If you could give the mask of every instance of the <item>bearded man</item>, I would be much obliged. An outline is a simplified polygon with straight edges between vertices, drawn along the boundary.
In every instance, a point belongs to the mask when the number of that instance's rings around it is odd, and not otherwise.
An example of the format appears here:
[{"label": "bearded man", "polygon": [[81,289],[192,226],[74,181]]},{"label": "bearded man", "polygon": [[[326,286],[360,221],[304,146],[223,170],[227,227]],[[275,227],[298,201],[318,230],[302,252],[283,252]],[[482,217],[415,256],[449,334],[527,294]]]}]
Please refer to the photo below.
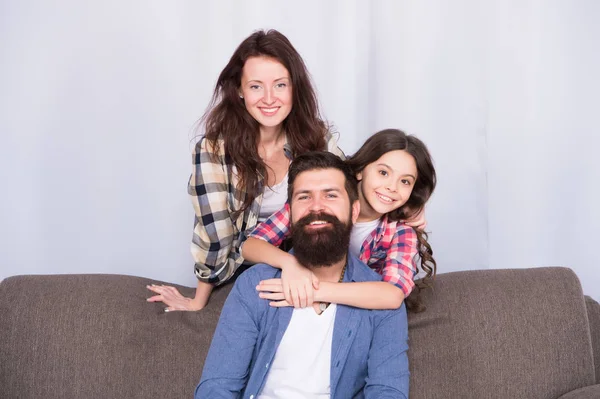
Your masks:
[{"label": "bearded man", "polygon": [[[225,304],[208,353],[200,383],[196,389],[196,398],[292,399],[297,398],[407,398],[409,383],[407,351],[408,328],[404,303],[398,310],[370,310],[332,304],[317,304],[301,309],[268,306],[270,301],[258,298],[256,287],[261,280],[280,277],[282,271],[265,264],[257,264],[240,275]],[[311,269],[320,281],[342,282],[380,281],[381,277],[348,252],[351,228],[359,213],[357,182],[352,172],[340,158],[328,152],[312,152],[297,157],[290,166],[288,178],[288,199],[291,211],[293,252],[300,263]]]}]

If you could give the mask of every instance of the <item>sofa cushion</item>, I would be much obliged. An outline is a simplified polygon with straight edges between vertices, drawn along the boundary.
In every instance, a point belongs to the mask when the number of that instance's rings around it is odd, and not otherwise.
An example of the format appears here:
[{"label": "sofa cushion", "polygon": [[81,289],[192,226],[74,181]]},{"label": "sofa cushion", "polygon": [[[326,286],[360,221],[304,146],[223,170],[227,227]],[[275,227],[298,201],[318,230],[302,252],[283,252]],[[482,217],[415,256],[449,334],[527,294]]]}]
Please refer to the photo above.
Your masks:
[{"label": "sofa cushion", "polygon": [[[231,285],[216,290],[208,307],[198,312],[178,312],[164,313],[164,304],[146,302],[146,298],[153,294],[144,287],[157,281],[138,277],[109,275],[54,275],[50,276],[20,276],[7,278],[0,285],[0,360],[0,384],[3,398],[59,398],[63,399],[124,398],[191,398],[200,379],[203,363],[224,301]],[[186,296],[193,296],[194,289],[179,287]]]},{"label": "sofa cushion", "polygon": [[409,314],[409,358],[411,373],[410,397],[414,399],[423,398],[556,398],[563,394],[595,383],[594,363],[584,297],[578,279],[569,268],[536,268],[532,269],[483,270],[451,273],[438,275],[433,290],[425,290],[424,295],[427,311],[417,314]]},{"label": "sofa cushion", "polygon": [[600,398],[600,385],[591,385],[593,386],[584,387],[568,393],[559,397],[558,399],[596,399]]}]

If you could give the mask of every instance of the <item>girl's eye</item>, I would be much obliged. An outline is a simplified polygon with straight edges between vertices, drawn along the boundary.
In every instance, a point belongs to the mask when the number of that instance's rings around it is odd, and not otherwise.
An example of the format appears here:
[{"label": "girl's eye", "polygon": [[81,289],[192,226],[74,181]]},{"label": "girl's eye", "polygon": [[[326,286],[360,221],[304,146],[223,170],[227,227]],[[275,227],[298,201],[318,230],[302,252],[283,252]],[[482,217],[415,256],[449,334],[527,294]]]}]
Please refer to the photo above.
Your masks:
[{"label": "girl's eye", "polygon": [[381,170],[379,171],[380,175],[384,176],[388,176],[388,172],[384,170]]},{"label": "girl's eye", "polygon": [[405,179],[401,180],[401,183],[405,185],[411,185],[411,182],[409,180]]}]

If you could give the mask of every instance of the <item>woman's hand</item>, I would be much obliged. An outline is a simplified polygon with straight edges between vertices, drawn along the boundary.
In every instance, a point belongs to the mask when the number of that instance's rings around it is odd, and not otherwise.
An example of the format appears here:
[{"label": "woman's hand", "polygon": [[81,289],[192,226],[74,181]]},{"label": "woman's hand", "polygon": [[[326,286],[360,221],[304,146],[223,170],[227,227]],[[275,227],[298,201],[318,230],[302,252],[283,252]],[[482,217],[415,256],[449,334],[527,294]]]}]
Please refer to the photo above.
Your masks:
[{"label": "woman's hand", "polygon": [[155,284],[146,286],[150,290],[157,294],[147,299],[148,302],[162,302],[167,306],[164,311],[166,312],[175,311],[197,311],[203,308],[204,306],[194,299],[185,297],[175,288],[171,286],[159,285],[153,285]]},{"label": "woman's hand", "polygon": [[310,270],[302,266],[293,258],[292,262],[287,264],[282,270],[282,275],[281,279],[271,279],[261,281],[257,287],[261,298],[279,301],[285,300],[287,304],[281,304],[278,306],[293,306],[296,308],[302,308],[313,305],[314,299],[314,290],[319,288],[319,280]]},{"label": "woman's hand", "polygon": [[411,217],[411,218],[404,221],[406,225],[412,227],[421,231],[424,231],[427,225],[427,221],[425,217],[425,209],[423,208],[420,212]]}]

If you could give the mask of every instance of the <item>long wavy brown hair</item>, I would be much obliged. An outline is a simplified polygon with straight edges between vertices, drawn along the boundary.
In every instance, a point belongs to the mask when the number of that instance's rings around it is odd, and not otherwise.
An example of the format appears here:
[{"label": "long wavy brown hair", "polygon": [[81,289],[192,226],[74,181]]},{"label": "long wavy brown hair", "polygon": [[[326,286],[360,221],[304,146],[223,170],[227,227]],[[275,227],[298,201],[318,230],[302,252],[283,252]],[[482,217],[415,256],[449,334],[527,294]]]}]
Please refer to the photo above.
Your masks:
[{"label": "long wavy brown hair", "polygon": [[249,113],[239,95],[243,68],[249,58],[262,56],[276,59],[286,68],[290,75],[292,91],[292,108],[282,126],[294,156],[310,151],[326,149],[325,135],[329,127],[321,118],[316,95],[309,74],[302,58],[286,37],[276,30],[260,30],[253,33],[240,44],[218,78],[211,101],[206,112],[200,121],[204,126],[204,134],[214,151],[217,147],[219,138],[223,140],[227,162],[235,166],[240,176],[239,187],[246,194],[241,209],[237,210],[238,214],[248,208],[263,188],[259,183],[262,177],[266,177],[267,167],[259,155],[258,148],[260,137],[260,125]]},{"label": "long wavy brown hair", "polygon": [[[376,161],[387,152],[398,150],[404,150],[414,158],[417,168],[417,177],[411,195],[405,204],[387,215],[390,220],[396,221],[408,219],[421,211],[432,194],[436,185],[436,174],[430,154],[424,143],[415,136],[409,135],[400,130],[394,129],[385,129],[371,136],[355,154],[346,161],[357,175],[368,165]],[[415,288],[406,300],[407,309],[413,312],[419,312],[425,310],[420,294],[421,289],[431,286],[437,270],[437,266],[426,232],[415,229],[417,235],[421,269],[426,274],[420,279],[415,281]]]}]

